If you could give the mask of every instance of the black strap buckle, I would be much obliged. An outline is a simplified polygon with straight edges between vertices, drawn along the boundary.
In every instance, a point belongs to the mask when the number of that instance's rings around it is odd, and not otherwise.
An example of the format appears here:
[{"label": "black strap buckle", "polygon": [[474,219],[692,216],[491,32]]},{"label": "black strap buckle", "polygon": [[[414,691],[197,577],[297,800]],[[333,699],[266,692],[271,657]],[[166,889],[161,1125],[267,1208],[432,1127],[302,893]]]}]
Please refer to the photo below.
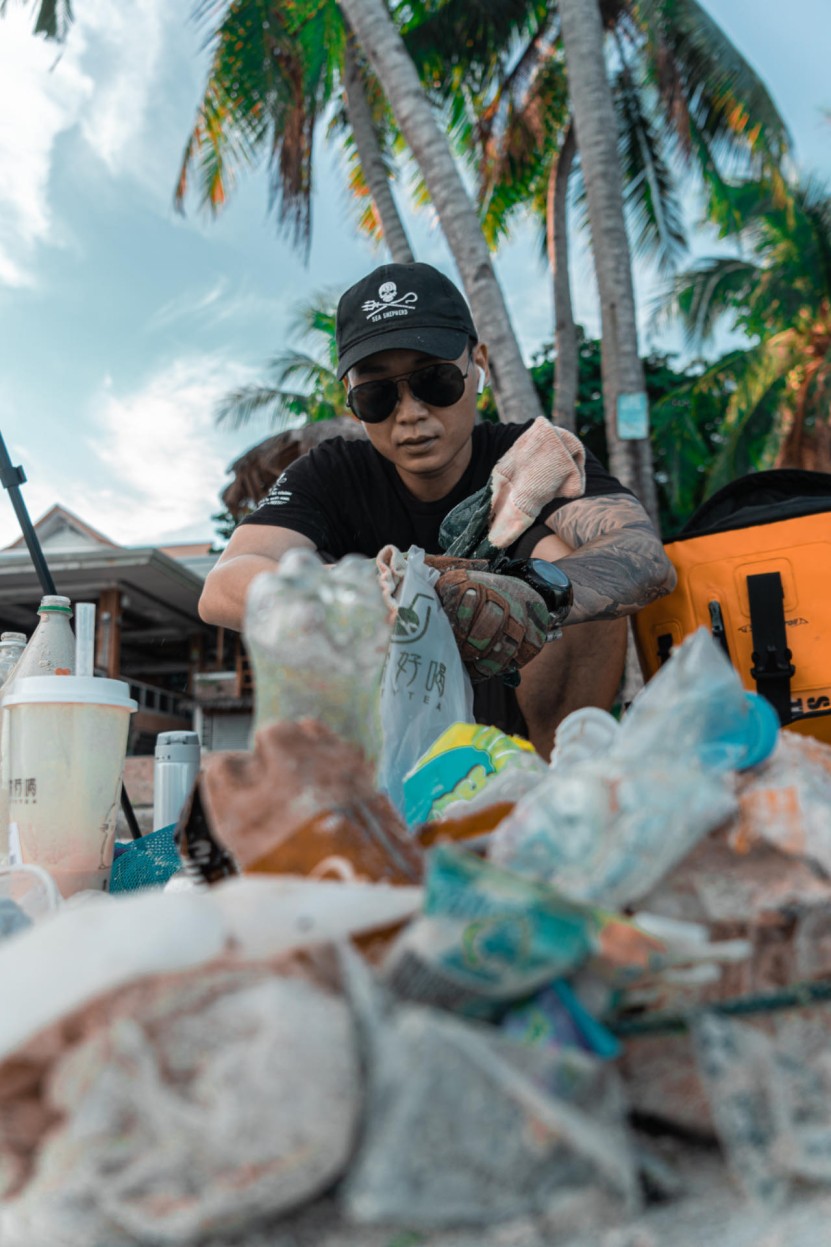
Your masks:
[{"label": "black strap buckle", "polygon": [[795,671],[790,650],[787,645],[784,611],[784,594],[780,573],[774,572],[748,576],[747,581],[753,643],[751,676],[755,680],[758,692],[774,706],[783,726],[792,719],[790,684]]}]

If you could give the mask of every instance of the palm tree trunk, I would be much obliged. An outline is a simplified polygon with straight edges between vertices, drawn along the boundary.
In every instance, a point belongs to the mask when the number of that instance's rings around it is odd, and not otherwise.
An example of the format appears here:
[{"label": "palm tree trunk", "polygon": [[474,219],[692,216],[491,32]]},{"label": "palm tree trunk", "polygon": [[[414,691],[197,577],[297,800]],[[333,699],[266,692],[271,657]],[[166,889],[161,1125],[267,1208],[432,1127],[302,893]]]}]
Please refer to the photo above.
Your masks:
[{"label": "palm tree trunk", "polygon": [[552,163],[548,185],[546,227],[548,253],[553,282],[555,327],[556,368],[552,415],[553,423],[574,432],[576,428],[576,409],[578,390],[578,338],[571,297],[567,227],[567,199],[569,178],[576,150],[574,124],[570,121],[566,129],[558,155]]},{"label": "palm tree trunk", "polygon": [[623,440],[618,436],[618,401],[621,396],[645,393],[644,373],[639,354],[630,252],[625,226],[620,165],[617,152],[617,129],[604,52],[604,34],[597,0],[560,0],[561,33],[565,52],[573,114],[587,194],[593,251],[601,305],[603,396],[611,472],[636,493],[656,524],[657,503],[649,439]]},{"label": "palm tree trunk", "polygon": [[520,352],[482,230],[451,153],[447,138],[438,124],[412,61],[383,0],[338,0],[345,15],[384,90],[398,124],[420,168],[446,238],[460,273],[479,334],[491,351],[491,377],[501,420],[508,422],[521,422],[542,414],[540,402]]},{"label": "palm tree trunk", "polygon": [[381,224],[384,239],[393,261],[399,263],[412,263],[414,256],[402,220],[393,196],[388,175],[355,52],[354,36],[349,31],[346,41],[343,84],[345,108],[352,136],[366,182]]}]

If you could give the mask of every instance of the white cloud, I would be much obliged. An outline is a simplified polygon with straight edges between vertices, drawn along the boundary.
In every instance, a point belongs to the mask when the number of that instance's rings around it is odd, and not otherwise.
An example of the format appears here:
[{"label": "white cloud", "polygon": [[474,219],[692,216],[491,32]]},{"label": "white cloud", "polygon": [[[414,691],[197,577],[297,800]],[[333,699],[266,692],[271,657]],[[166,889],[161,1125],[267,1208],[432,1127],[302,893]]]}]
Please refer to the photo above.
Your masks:
[{"label": "white cloud", "polygon": [[[249,369],[211,355],[177,360],[137,391],[119,396],[108,383],[100,397],[94,423],[99,431],[89,439],[90,454],[96,459],[100,477],[109,477],[109,484],[101,488],[95,501],[95,515],[85,515],[117,541],[131,544],[157,540],[170,533],[201,523],[204,535],[210,535],[210,514],[219,508],[218,493],[226,482],[227,461],[240,451],[241,438],[216,429],[213,414],[218,396],[251,376]],[[250,436],[256,440],[257,429],[251,428]]]},{"label": "white cloud", "polygon": [[0,23],[0,218],[0,285],[18,286],[34,284],[32,270],[37,244],[62,242],[64,232],[49,197],[58,138],[76,128],[109,174],[129,174],[140,182],[147,178],[147,162],[142,159],[139,139],[147,130],[148,111],[153,101],[165,39],[165,22],[181,16],[164,0],[144,0],[140,5],[118,5],[109,0],[84,0],[64,46],[59,47],[33,35],[31,10],[11,5]]},{"label": "white cloud", "polygon": [[[267,433],[266,427],[254,425],[240,433],[216,429],[213,414],[217,399],[228,389],[253,379],[253,370],[228,359],[200,355],[176,360],[130,392],[118,392],[109,380],[105,381],[93,403],[83,475],[51,466],[52,460],[16,440],[9,448],[13,462],[41,466],[24,488],[24,497],[33,520],[59,502],[119,544],[132,545],[153,544],[176,538],[209,539],[212,535],[211,515],[220,508],[219,493],[228,481],[227,464]],[[0,544],[11,542],[20,534],[10,508],[0,512]]]},{"label": "white cloud", "polygon": [[21,7],[11,6],[0,27],[0,117],[4,118],[0,133],[0,282],[14,287],[32,283],[29,264],[35,245],[52,236],[55,226],[47,197],[54,145],[59,135],[76,123],[93,90],[93,83],[79,68],[77,62],[63,56],[56,61],[56,49],[31,34],[31,13]]},{"label": "white cloud", "polygon": [[265,296],[250,288],[250,284],[244,281],[233,284],[227,276],[222,276],[206,288],[186,290],[159,306],[146,322],[146,330],[152,333],[183,323],[189,326],[216,326],[231,323],[238,327],[247,319],[253,319],[260,325],[265,319],[276,325],[282,323],[290,312],[284,299]]},{"label": "white cloud", "polygon": [[86,0],[77,9],[78,31],[85,65],[94,66],[94,93],[81,118],[81,131],[88,144],[112,173],[123,173],[136,159],[135,143],[143,128],[159,65],[164,41],[164,13],[171,8],[164,0],[142,0],[141,4],[115,4],[110,0]]},{"label": "white cloud", "polygon": [[187,291],[168,301],[156,310],[147,323],[150,329],[167,328],[183,319],[192,322],[194,318],[207,315],[218,317],[224,314],[223,309],[227,308],[228,302],[226,298],[229,283],[227,277],[221,277],[215,283],[202,293]]}]

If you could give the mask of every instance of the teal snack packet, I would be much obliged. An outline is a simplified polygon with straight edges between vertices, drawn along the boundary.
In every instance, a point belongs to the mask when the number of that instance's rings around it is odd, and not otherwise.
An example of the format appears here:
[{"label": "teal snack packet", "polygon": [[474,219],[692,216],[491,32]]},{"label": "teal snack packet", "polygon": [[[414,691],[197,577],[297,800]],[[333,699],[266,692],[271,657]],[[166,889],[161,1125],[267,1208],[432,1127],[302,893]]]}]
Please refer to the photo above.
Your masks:
[{"label": "teal snack packet", "polygon": [[490,1017],[501,1011],[507,1002],[527,996],[554,979],[569,975],[591,957],[610,955],[613,960],[632,959],[645,965],[660,944],[616,915],[568,899],[549,886],[515,875],[455,846],[441,844],[429,854],[422,916],[407,928],[392,947],[382,968],[382,977],[398,995],[472,1016]]}]

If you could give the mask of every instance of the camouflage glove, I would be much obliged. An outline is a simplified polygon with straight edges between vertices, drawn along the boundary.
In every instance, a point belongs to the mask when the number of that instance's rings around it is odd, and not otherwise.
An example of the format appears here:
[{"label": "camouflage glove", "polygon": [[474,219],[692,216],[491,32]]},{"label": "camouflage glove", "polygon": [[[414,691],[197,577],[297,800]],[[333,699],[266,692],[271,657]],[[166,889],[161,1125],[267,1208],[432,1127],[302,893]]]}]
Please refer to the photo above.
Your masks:
[{"label": "camouflage glove", "polygon": [[442,556],[427,556],[425,562],[441,571],[436,590],[453,629],[462,659],[473,682],[515,672],[536,656],[548,638],[550,613],[540,594],[519,579],[487,572],[487,561],[458,559]]}]

